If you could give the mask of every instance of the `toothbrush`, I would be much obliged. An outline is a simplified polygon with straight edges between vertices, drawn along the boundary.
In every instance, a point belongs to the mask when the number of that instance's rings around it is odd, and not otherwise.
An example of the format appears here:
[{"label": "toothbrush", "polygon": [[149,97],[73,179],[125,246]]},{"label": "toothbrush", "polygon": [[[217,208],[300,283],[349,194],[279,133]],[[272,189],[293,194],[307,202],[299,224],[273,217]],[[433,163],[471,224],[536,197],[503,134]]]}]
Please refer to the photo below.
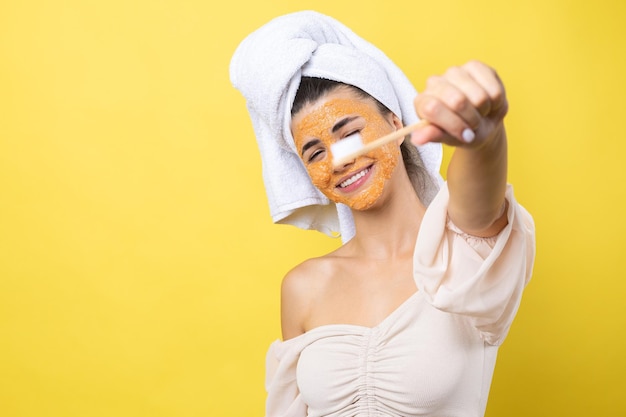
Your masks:
[{"label": "toothbrush", "polygon": [[336,142],[331,145],[331,153],[333,157],[333,167],[337,167],[347,162],[376,148],[403,137],[420,127],[428,124],[427,120],[422,119],[418,122],[406,126],[379,138],[371,142],[364,144],[360,134],[356,133]]}]

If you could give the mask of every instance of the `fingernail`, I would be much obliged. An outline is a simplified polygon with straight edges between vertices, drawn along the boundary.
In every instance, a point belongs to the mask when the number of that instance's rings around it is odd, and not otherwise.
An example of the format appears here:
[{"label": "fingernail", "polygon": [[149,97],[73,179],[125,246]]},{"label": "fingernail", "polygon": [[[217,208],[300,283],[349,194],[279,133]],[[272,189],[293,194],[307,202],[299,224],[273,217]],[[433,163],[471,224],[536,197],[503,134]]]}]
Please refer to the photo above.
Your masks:
[{"label": "fingernail", "polygon": [[467,128],[463,130],[462,135],[463,140],[467,143],[471,143],[474,139],[475,138],[475,134],[473,130],[469,128]]}]

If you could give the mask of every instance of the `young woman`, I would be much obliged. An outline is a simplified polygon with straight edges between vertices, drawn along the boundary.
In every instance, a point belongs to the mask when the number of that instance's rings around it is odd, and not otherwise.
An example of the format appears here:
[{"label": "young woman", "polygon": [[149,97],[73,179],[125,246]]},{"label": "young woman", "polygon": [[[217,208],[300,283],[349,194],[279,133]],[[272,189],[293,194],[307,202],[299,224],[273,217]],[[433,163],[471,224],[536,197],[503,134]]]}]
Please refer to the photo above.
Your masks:
[{"label": "young woman", "polygon": [[[518,308],[523,289],[530,277],[534,255],[534,227],[530,215],[517,204],[506,181],[507,141],[503,120],[508,108],[504,86],[493,69],[477,61],[451,68],[442,76],[429,78],[426,89],[418,95],[411,89],[413,115],[407,109],[403,82],[390,62],[336,21],[318,14],[306,11],[276,19],[243,42],[230,65],[233,82],[246,96],[262,154],[269,151],[266,142],[288,141],[279,148],[298,158],[299,166],[284,162],[286,158],[264,158],[266,186],[271,183],[271,166],[290,167],[282,181],[285,188],[292,192],[297,170],[305,170],[308,181],[332,203],[349,208],[349,229],[339,209],[340,224],[351,233],[340,248],[320,258],[310,259],[290,270],[282,284],[282,339],[269,347],[267,369],[267,416],[483,416],[498,348],[504,339]],[[264,46],[278,72],[294,60],[294,45],[275,43],[276,32],[287,40],[313,39],[316,45],[305,60],[296,58],[282,81],[270,80],[282,87],[274,91],[278,110],[265,114],[255,95],[241,80]],[[366,143],[398,129],[418,117],[429,121],[409,137],[379,148],[335,168],[332,163],[331,145],[358,132]],[[456,147],[447,172],[447,181],[442,183],[419,155],[428,143],[445,143]],[[279,219],[314,228],[323,216],[304,224],[298,211],[318,206],[301,197],[302,204]],[[263,67],[260,73],[272,78],[272,70]],[[368,69],[364,74],[356,74],[362,66]]]}]

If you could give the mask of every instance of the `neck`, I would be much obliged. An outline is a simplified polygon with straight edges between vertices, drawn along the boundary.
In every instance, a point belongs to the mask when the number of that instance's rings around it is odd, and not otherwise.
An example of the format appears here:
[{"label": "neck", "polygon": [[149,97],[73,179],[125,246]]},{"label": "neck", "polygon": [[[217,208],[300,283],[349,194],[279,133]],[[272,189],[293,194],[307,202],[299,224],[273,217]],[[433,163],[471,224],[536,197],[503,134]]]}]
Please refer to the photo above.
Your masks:
[{"label": "neck", "polygon": [[417,196],[409,179],[404,170],[396,170],[404,175],[397,181],[392,181],[389,185],[394,185],[394,189],[389,189],[381,199],[380,205],[376,206],[364,211],[352,211],[355,223],[356,232],[354,238],[348,243],[359,253],[372,258],[383,259],[393,259],[412,255],[423,215],[426,209]]}]

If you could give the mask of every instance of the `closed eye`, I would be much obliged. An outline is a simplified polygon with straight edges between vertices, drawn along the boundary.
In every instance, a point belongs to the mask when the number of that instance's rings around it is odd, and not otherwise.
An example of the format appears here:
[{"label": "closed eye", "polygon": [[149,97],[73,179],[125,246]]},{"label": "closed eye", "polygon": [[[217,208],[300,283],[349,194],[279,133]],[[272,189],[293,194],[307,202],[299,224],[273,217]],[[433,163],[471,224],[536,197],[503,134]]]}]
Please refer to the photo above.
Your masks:
[{"label": "closed eye", "polygon": [[320,159],[325,151],[325,147],[320,139],[311,139],[302,146],[301,151],[302,160],[308,163],[314,162]]},{"label": "closed eye", "polygon": [[322,148],[318,148],[320,149],[313,150],[307,159],[308,162],[310,163],[320,159],[322,155],[325,151],[326,150]]},{"label": "closed eye", "polygon": [[309,141],[303,145],[301,150],[301,154],[304,158],[306,151],[315,146],[321,144],[321,141],[318,139],[314,139]]},{"label": "closed eye", "polygon": [[342,139],[348,138],[349,137],[355,134],[357,134],[361,132],[361,129],[357,129],[353,131],[351,131],[347,134],[342,137]]}]

